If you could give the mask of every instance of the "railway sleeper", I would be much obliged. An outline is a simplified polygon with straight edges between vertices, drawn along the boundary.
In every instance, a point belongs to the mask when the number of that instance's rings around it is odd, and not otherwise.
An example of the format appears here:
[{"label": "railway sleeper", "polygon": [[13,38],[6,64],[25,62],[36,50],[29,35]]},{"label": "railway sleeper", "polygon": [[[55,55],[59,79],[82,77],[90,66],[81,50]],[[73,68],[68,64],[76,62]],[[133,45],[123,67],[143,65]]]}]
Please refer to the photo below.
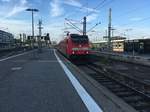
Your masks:
[{"label": "railway sleeper", "polygon": [[121,92],[125,92],[129,90],[122,88],[111,88],[112,92],[116,92],[114,93]]},{"label": "railway sleeper", "polygon": [[113,85],[109,85],[109,87],[113,89],[117,88],[120,89],[124,88],[125,90],[125,88],[120,85],[119,85],[114,82],[113,81]]},{"label": "railway sleeper", "polygon": [[106,78],[104,80],[100,80],[100,81],[105,82],[112,82],[110,79]]},{"label": "railway sleeper", "polygon": [[94,73],[96,74],[92,74],[91,76],[101,78],[107,78],[105,77],[101,74]]},{"label": "railway sleeper", "polygon": [[91,76],[97,79],[103,80],[107,80],[107,78],[100,76],[95,76],[97,75],[93,76]]},{"label": "railway sleeper", "polygon": [[108,79],[104,78],[100,78],[99,77],[95,78],[95,79],[103,81],[108,81]]},{"label": "railway sleeper", "polygon": [[104,82],[112,82],[110,80],[106,79],[94,78],[97,80]]},{"label": "railway sleeper", "polygon": [[128,87],[133,88],[138,91],[143,92],[141,88],[138,87],[140,86],[135,86],[127,84],[127,83],[122,82],[120,83]]},{"label": "railway sleeper", "polygon": [[150,104],[144,105],[146,104],[142,105],[132,105],[135,109],[141,112],[150,112]]},{"label": "railway sleeper", "polygon": [[144,99],[142,97],[135,95],[133,96],[125,96],[121,98],[125,100],[125,101],[129,101],[133,100],[138,101],[142,101]]},{"label": "railway sleeper", "polygon": [[[93,77],[104,77],[102,74],[92,73],[88,74]],[[95,71],[94,70],[94,72],[95,72]]]},{"label": "railway sleeper", "polygon": [[[119,85],[114,82],[109,83],[105,82],[102,82],[103,84],[112,89],[116,89],[115,88],[119,89],[123,88],[123,87]],[[125,89],[125,88],[124,87],[124,89]]]},{"label": "railway sleeper", "polygon": [[150,108],[147,108],[143,110],[140,110],[140,112],[150,112]]},{"label": "railway sleeper", "polygon": [[147,94],[149,97],[150,95],[150,91],[144,91],[146,95]]},{"label": "railway sleeper", "polygon": [[133,92],[118,92],[114,94],[118,95],[117,96],[121,97],[125,97],[137,95]]},{"label": "railway sleeper", "polygon": [[99,81],[99,80],[97,81],[101,83],[101,84],[106,86],[113,85],[113,82],[109,81]]},{"label": "railway sleeper", "polygon": [[150,102],[140,101],[135,104],[142,106],[140,105],[150,107]]},{"label": "railway sleeper", "polygon": [[[136,98],[132,99],[134,98],[128,99],[130,98],[126,99],[128,98],[124,98],[122,97],[125,101],[131,104],[132,103],[140,103],[138,102],[142,103],[146,103],[150,104],[150,101],[148,100],[143,99],[145,98]],[[129,95],[128,97],[130,97]]]}]

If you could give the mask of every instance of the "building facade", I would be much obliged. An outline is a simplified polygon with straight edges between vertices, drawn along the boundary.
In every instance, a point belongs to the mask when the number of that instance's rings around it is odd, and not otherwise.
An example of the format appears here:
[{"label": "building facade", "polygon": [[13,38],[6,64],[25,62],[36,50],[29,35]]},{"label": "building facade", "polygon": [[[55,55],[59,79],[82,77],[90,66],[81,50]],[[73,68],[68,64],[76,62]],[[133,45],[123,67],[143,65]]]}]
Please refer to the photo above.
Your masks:
[{"label": "building facade", "polygon": [[11,33],[0,30],[0,46],[1,50],[3,48],[10,48],[14,43],[14,37]]}]

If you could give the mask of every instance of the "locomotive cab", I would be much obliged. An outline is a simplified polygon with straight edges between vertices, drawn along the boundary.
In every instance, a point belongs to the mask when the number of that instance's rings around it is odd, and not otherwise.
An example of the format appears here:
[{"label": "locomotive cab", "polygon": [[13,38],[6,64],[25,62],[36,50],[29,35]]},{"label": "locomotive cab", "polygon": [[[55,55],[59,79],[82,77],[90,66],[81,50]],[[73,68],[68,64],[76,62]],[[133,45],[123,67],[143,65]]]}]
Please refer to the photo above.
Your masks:
[{"label": "locomotive cab", "polygon": [[75,57],[78,56],[78,57],[81,56],[88,56],[90,53],[90,43],[87,35],[72,34],[68,34],[66,38],[61,41],[60,42],[58,46],[59,46],[58,49],[60,52],[69,58]]},{"label": "locomotive cab", "polygon": [[90,54],[89,53],[89,40],[87,35],[82,35],[74,34],[70,34],[68,40],[67,39],[68,43],[68,54],[71,56],[78,56],[81,55],[79,56],[83,55],[82,56]]}]

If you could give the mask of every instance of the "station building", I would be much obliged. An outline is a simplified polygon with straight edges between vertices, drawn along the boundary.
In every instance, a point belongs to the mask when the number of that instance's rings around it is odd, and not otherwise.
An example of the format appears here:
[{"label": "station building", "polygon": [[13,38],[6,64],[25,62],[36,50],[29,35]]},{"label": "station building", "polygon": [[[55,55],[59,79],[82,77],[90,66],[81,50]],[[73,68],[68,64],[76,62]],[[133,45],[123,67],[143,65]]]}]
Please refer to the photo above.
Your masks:
[{"label": "station building", "polygon": [[8,32],[6,32],[2,30],[0,30],[0,49],[6,49],[11,47],[14,43],[14,38],[13,34],[12,34]]}]

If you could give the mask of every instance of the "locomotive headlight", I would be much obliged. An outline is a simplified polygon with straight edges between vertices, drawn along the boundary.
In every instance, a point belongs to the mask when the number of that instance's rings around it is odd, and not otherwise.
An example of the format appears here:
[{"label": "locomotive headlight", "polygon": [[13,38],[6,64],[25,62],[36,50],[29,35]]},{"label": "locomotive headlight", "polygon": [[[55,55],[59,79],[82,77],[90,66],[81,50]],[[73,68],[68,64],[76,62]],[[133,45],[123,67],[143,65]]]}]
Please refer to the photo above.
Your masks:
[{"label": "locomotive headlight", "polygon": [[73,52],[72,50],[72,54],[75,54],[74,50]]},{"label": "locomotive headlight", "polygon": [[87,54],[90,52],[86,51],[86,55]]}]

